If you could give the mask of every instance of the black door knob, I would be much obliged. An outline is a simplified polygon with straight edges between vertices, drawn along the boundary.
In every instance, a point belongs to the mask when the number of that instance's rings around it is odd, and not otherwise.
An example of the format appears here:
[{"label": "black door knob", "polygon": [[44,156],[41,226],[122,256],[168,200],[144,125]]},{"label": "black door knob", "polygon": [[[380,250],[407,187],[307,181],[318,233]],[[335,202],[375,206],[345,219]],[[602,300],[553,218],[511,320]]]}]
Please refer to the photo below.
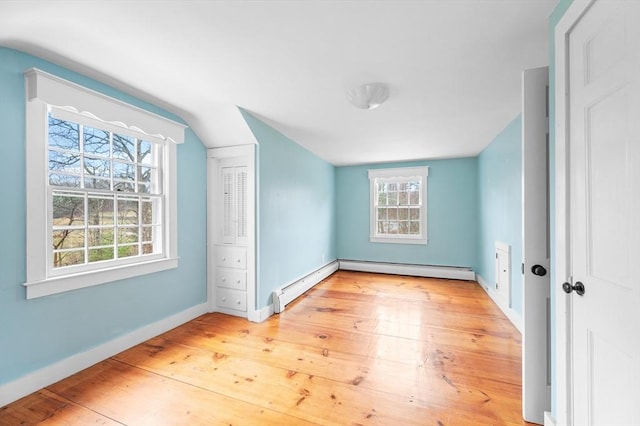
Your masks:
[{"label": "black door knob", "polygon": [[540,276],[544,276],[547,274],[547,270],[541,265],[537,265],[532,266],[531,270],[533,274]]},{"label": "black door knob", "polygon": [[575,290],[576,294],[580,295],[578,296],[583,296],[585,293],[585,289],[584,284],[578,281],[575,285],[572,286],[571,284],[567,282],[563,283],[562,287],[564,292],[568,294]]}]

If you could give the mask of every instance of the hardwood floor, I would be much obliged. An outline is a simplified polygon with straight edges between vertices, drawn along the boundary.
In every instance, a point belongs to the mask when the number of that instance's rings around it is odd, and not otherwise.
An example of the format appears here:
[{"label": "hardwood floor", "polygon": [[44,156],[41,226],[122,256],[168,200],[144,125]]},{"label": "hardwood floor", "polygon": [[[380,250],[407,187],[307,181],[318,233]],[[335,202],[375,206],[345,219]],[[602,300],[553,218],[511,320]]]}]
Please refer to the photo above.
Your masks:
[{"label": "hardwood floor", "polygon": [[339,271],[275,316],[260,324],[221,314],[207,314],[0,409],[0,424],[148,425],[522,425],[521,408],[521,335],[475,282],[471,282]]}]

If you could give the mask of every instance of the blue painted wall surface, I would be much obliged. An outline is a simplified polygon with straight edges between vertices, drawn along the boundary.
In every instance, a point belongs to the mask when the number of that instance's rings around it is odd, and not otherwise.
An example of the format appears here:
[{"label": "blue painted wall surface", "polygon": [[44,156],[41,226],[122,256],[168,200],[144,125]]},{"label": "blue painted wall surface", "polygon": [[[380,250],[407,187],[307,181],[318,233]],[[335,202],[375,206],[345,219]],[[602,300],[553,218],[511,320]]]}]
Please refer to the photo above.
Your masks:
[{"label": "blue painted wall surface", "polygon": [[[338,214],[338,255],[339,259],[430,265],[474,267],[476,263],[477,235],[477,158],[472,158],[337,167],[336,190]],[[428,245],[376,243],[369,242],[370,231],[369,224],[369,188],[368,169],[380,168],[409,167],[414,166],[429,166],[427,195],[428,203],[427,227]]]},{"label": "blue painted wall surface", "polygon": [[244,118],[258,141],[258,165],[257,176],[258,200],[258,236],[257,249],[258,253],[257,278],[258,309],[270,305],[272,291],[295,280],[336,259],[336,214],[334,189],[335,181],[335,167],[318,157],[247,112],[242,110]]},{"label": "blue painted wall surface", "polygon": [[479,263],[477,272],[488,284],[495,283],[495,242],[499,241],[511,245],[511,307],[517,314],[522,315],[522,278],[520,270],[522,259],[522,226],[521,221],[522,189],[521,130],[522,132],[521,116],[517,116],[485,149],[478,157],[479,224]]},{"label": "blue painted wall surface", "polygon": [[25,222],[25,103],[23,71],[35,67],[173,119],[177,118],[160,109],[83,76],[29,55],[13,50],[0,47],[0,177],[3,206],[0,210],[1,239],[0,252],[0,383],[6,383],[75,354],[80,353],[134,330],[177,313],[206,301],[206,224],[206,151],[196,135],[188,129],[185,143],[178,147],[178,238],[179,265],[176,269],[32,300],[25,299]]},{"label": "blue painted wall surface", "polygon": [[550,17],[549,22],[548,36],[549,42],[549,62],[550,66],[549,85],[550,98],[549,107],[550,123],[549,121],[550,131],[549,163],[550,165],[550,209],[551,213],[550,220],[550,253],[551,299],[551,373],[552,380],[551,387],[552,411],[554,418],[557,418],[557,405],[556,401],[557,389],[556,384],[554,379],[557,374],[557,367],[555,362],[556,344],[556,292],[553,290],[554,286],[565,281],[565,277],[557,277],[555,264],[556,256],[555,238],[556,232],[556,227],[555,202],[556,192],[555,188],[556,180],[555,170],[556,164],[555,157],[556,141],[555,116],[556,112],[555,97],[555,38],[554,34],[556,26],[570,5],[572,4],[573,0],[559,0],[557,5]]}]

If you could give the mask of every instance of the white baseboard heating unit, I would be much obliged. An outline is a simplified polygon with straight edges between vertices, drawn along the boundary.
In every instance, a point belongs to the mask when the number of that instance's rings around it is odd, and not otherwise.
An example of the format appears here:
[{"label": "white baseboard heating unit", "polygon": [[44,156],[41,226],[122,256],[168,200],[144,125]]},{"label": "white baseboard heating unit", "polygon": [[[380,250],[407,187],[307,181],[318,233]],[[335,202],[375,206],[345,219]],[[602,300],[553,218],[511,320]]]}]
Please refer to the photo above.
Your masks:
[{"label": "white baseboard heating unit", "polygon": [[451,279],[464,280],[475,280],[475,273],[471,268],[446,266],[426,265],[398,264],[392,263],[344,260],[340,259],[340,269],[345,270],[390,274]]},{"label": "white baseboard heating unit", "polygon": [[337,260],[328,264],[298,280],[280,289],[275,290],[272,294],[274,310],[275,313],[281,313],[285,308],[285,306],[294,300],[333,273],[339,269],[339,263]]}]

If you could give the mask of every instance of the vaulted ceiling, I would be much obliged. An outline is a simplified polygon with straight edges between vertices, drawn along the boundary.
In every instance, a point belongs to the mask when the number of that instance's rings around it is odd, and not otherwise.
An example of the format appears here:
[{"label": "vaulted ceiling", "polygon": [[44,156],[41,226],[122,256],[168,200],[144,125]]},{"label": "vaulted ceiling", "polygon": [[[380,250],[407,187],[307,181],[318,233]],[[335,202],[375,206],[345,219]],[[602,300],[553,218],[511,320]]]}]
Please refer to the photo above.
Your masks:
[{"label": "vaulted ceiling", "polygon": [[[114,0],[110,1],[0,0],[0,45],[25,51],[89,76],[163,107],[185,119],[205,144],[211,147],[253,142],[253,138],[236,107],[244,108],[319,156],[336,165],[469,156],[477,155],[520,111],[520,71],[548,64],[547,20],[557,0],[356,0],[350,1],[316,0],[298,1]],[[376,110],[358,110],[346,101],[346,93],[351,87],[374,81],[386,82],[392,90],[388,101]]]}]

